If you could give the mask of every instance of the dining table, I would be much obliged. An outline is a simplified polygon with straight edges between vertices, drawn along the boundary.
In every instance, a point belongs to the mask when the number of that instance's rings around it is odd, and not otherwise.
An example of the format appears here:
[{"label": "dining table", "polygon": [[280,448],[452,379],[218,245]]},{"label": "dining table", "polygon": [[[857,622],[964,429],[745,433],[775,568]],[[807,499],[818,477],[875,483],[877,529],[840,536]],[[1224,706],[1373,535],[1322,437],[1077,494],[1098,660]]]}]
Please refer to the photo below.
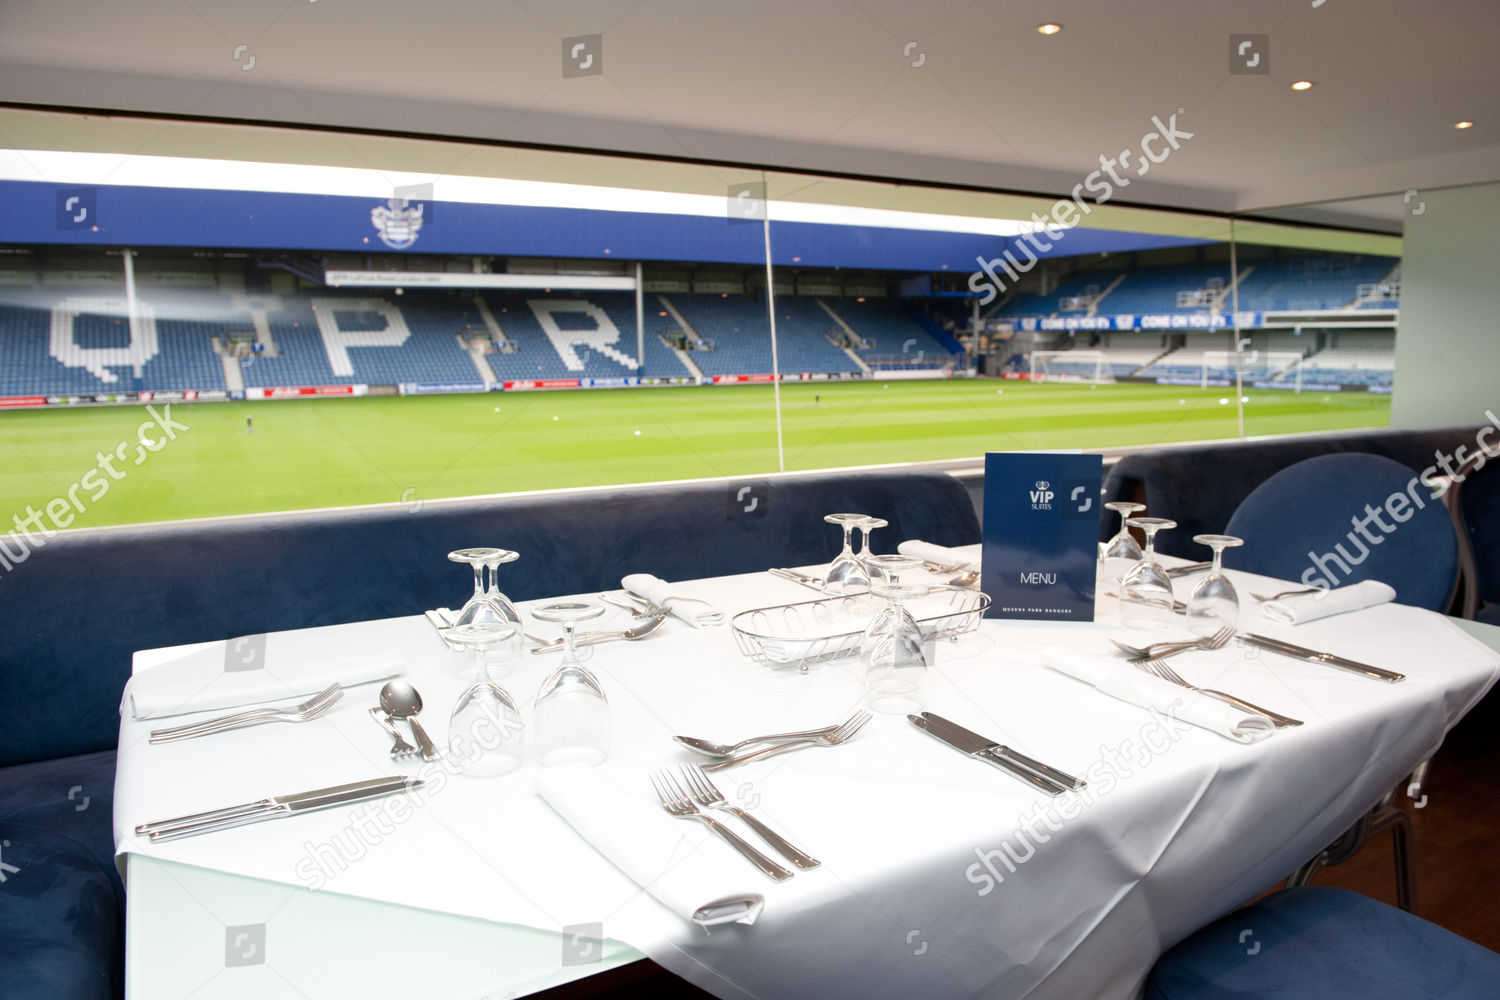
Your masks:
[{"label": "dining table", "polygon": [[[1172,656],[1170,664],[1195,686],[1223,690],[1303,722],[1246,740],[1184,721],[1184,712],[1206,696],[1184,688],[1164,707],[1129,703],[1054,666],[1064,649],[1107,671],[1137,671],[1109,641],[1159,637],[1120,626],[1115,599],[1099,596],[1093,622],[974,620],[971,631],[936,642],[921,699],[926,709],[1087,783],[1056,795],[943,744],[899,714],[878,714],[849,742],[776,755],[711,775],[728,802],[751,812],[822,864],[774,882],[696,825],[663,812],[651,776],[709,761],[671,739],[678,734],[723,741],[831,725],[868,704],[859,655],[800,665],[768,662],[736,638],[736,614],[821,599],[808,585],[766,572],[671,582],[672,591],[724,611],[725,625],[703,628],[675,615],[644,639],[597,644],[587,664],[607,693],[612,731],[608,757],[591,769],[543,767],[533,751],[508,775],[476,778],[441,760],[390,756],[391,736],[371,718],[380,683],[349,684],[334,707],[307,722],[273,723],[170,743],[150,743],[150,731],[224,712],[140,719],[122,710],[115,796],[115,840],[127,887],[126,996],[135,1000],[362,996],[516,998],[647,958],[719,998],[967,997],[1125,1000],[1138,996],[1157,956],[1193,931],[1271,888],[1333,841],[1425,759],[1500,676],[1497,650],[1437,613],[1389,602],[1297,625],[1266,619],[1250,593],[1283,590],[1287,583],[1229,570],[1241,600],[1239,628],[1405,674],[1394,684],[1238,641]],[[308,665],[364,656],[388,658],[423,697],[422,725],[448,754],[448,712],[472,679],[473,653],[452,649],[422,610],[405,617],[275,633],[264,639],[264,668],[286,687],[285,705],[312,693],[297,677]],[[423,779],[405,794],[175,840],[152,841],[135,830],[150,821],[392,774]],[[620,852],[665,846],[693,857],[762,902],[752,920],[700,926],[616,863]],[[534,698],[561,654],[524,652],[494,670],[494,680],[515,697],[529,741]],[[571,822],[543,791],[571,778],[598,793],[598,822]],[[192,656],[216,657],[224,642],[136,652],[133,681]],[[588,629],[616,627],[631,614],[611,605]],[[529,633],[550,628],[529,615],[543,601],[517,604]],[[551,598],[597,601],[599,593]]]}]

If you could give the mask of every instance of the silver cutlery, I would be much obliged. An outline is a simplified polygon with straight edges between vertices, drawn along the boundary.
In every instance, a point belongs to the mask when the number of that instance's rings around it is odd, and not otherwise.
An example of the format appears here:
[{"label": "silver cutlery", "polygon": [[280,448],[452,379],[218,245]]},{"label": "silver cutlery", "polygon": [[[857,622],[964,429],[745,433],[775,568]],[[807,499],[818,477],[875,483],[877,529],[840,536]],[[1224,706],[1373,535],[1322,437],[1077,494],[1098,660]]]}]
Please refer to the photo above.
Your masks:
[{"label": "silver cutlery", "polygon": [[168,841],[365,800],[421,787],[424,780],[403,776],[389,776],[283,796],[270,797],[253,802],[141,824],[135,828],[136,835],[148,837],[152,842]]},{"label": "silver cutlery", "polygon": [[1284,655],[1316,663],[1320,663],[1357,673],[1370,678],[1395,683],[1405,679],[1405,675],[1333,654],[1310,649],[1280,640],[1253,634],[1245,634],[1240,637],[1243,642]]},{"label": "silver cutlery", "polygon": [[800,870],[810,870],[819,866],[821,862],[792,844],[746,810],[730,804],[722,793],[702,769],[695,765],[684,765],[681,770],[684,780],[684,786],[693,799],[702,807],[728,812],[736,816],[748,826],[770,846]]},{"label": "silver cutlery", "polygon": [[1129,655],[1132,660],[1158,659],[1195,649],[1212,650],[1222,648],[1235,634],[1233,627],[1223,627],[1209,636],[1198,639],[1155,643],[1145,647],[1135,647],[1115,639],[1108,640]]},{"label": "silver cutlery", "polygon": [[[1173,611],[1177,613],[1184,613],[1187,609],[1187,605],[1181,601],[1173,600]],[[1119,599],[1119,593],[1114,591],[1103,591],[1100,596],[1112,599]]]},{"label": "silver cutlery", "polygon": [[785,752],[817,746],[834,746],[846,742],[859,732],[871,719],[870,713],[861,710],[830,733],[819,736],[780,743],[738,756],[716,761],[704,766],[703,770],[712,772],[771,757]]},{"label": "silver cutlery", "polygon": [[980,572],[977,570],[970,570],[959,574],[949,579],[946,585],[949,586],[967,588],[976,584],[980,577]]},{"label": "silver cutlery", "polygon": [[388,713],[378,705],[369,709],[370,715],[393,739],[393,745],[390,754],[392,758],[403,758],[418,754],[418,749],[406,741],[397,728]]},{"label": "silver cutlery", "polygon": [[1271,595],[1267,595],[1252,593],[1250,596],[1257,601],[1262,603],[1281,599],[1286,597],[1303,595],[1317,592],[1320,588],[1312,587],[1287,590]]},{"label": "silver cutlery", "polygon": [[1213,563],[1209,562],[1198,562],[1167,568],[1164,573],[1170,578],[1174,578],[1191,574],[1211,569]]},{"label": "silver cutlery", "polygon": [[[619,640],[632,641],[645,638],[661,626],[667,617],[664,612],[625,629],[580,632],[575,634],[575,646],[584,646]],[[541,653],[554,652],[564,648],[564,643],[559,640],[544,645],[532,648],[531,653]]]},{"label": "silver cutlery", "polygon": [[342,689],[338,683],[334,683],[312,698],[298,705],[287,708],[264,708],[247,710],[207,721],[152,731],[149,736],[149,743],[166,743],[272,722],[303,722],[320,716],[342,697]]},{"label": "silver cutlery", "polygon": [[774,568],[767,571],[772,575],[798,583],[822,593],[824,592],[824,583],[822,579],[814,577],[787,569]]},{"label": "silver cutlery", "polygon": [[667,772],[659,772],[651,775],[651,780],[664,810],[676,818],[699,820],[706,825],[764,874],[775,881],[782,881],[792,877],[794,873],[767,857],[736,834],[712,818],[702,813],[693,802],[677,785],[671,774]]},{"label": "silver cutlery", "polygon": [[384,685],[380,693],[380,706],[392,720],[403,719],[408,723],[423,760],[435,760],[441,755],[416,718],[424,706],[420,694],[408,682],[397,680]]},{"label": "silver cutlery", "polygon": [[758,743],[779,743],[813,738],[829,734],[838,729],[843,724],[834,724],[810,730],[769,735],[750,738],[731,744],[722,744],[697,738],[684,736],[673,736],[674,741],[687,748],[711,757],[732,757],[740,750],[747,746]]},{"label": "silver cutlery", "polygon": [[1200,688],[1187,681],[1159,659],[1131,661],[1133,666],[1161,679],[1184,688],[1225,702],[1252,714],[1262,715],[1270,719],[1276,728],[1284,728],[1300,726],[1303,722],[1262,707],[1237,697],[1218,690]]},{"label": "silver cutlery", "polygon": [[1084,781],[971,731],[945,718],[930,712],[924,712],[919,715],[908,715],[908,720],[914,725],[964,754],[1001,768],[1052,796],[1073,789],[1085,787]]}]

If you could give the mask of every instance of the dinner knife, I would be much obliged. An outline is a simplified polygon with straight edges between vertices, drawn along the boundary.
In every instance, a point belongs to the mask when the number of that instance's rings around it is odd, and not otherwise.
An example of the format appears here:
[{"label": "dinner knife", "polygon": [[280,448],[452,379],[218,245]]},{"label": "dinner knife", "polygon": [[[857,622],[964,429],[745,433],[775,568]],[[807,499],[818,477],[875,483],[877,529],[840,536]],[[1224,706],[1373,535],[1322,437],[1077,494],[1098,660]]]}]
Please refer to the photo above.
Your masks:
[{"label": "dinner knife", "polygon": [[161,842],[361,801],[419,788],[425,783],[422,779],[399,775],[372,779],[287,795],[270,797],[253,802],[141,824],[136,827],[136,834],[147,836],[153,842]]},{"label": "dinner knife", "polygon": [[998,767],[1051,795],[1058,795],[1068,790],[1074,780],[1069,775],[1066,782],[1050,777],[1044,772],[1022,763],[1022,759],[1009,750],[943,718],[929,713],[908,716],[908,720],[918,728],[967,755]]},{"label": "dinner knife", "polygon": [[1333,654],[1302,647],[1285,641],[1254,634],[1243,634],[1239,637],[1245,642],[1281,654],[1317,663],[1322,663],[1361,674],[1370,678],[1395,683],[1405,679],[1405,675]]},{"label": "dinner knife", "polygon": [[1188,575],[1206,570],[1211,569],[1213,564],[1210,562],[1198,562],[1171,567],[1165,570],[1166,575],[1170,578],[1175,578],[1181,576]]}]

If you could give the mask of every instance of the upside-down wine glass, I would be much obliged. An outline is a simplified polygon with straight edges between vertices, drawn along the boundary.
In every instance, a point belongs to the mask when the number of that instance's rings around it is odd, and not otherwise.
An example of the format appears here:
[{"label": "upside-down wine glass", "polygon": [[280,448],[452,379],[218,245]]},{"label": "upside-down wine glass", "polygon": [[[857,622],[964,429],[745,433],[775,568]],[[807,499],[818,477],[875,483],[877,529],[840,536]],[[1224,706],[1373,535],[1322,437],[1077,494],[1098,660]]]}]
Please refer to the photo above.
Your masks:
[{"label": "upside-down wine glass", "polygon": [[866,591],[869,586],[869,577],[862,563],[855,555],[851,546],[851,532],[854,525],[866,519],[866,515],[853,513],[838,513],[825,515],[824,522],[841,525],[843,532],[842,550],[830,564],[824,576],[823,587],[825,592],[835,595],[844,595]]},{"label": "upside-down wine glass", "polygon": [[520,625],[520,617],[508,601],[502,603],[492,600],[486,590],[483,569],[492,562],[496,565],[518,556],[498,548],[474,547],[451,551],[447,556],[450,561],[470,564],[474,579],[474,593],[457,613],[452,627],[464,627],[475,623],[497,622]]},{"label": "upside-down wine glass", "polygon": [[560,623],[564,630],[564,647],[562,659],[555,670],[543,681],[534,706],[535,741],[543,767],[571,763],[593,765],[603,761],[609,752],[611,729],[608,700],[597,677],[580,662],[576,650],[575,627],[577,622],[594,618],[606,610],[598,604],[574,601],[553,603],[533,610],[532,615],[539,620]]},{"label": "upside-down wine glass", "polygon": [[508,692],[489,678],[486,655],[496,648],[504,651],[502,659],[508,660],[518,655],[522,645],[520,632],[509,624],[495,621],[484,621],[450,629],[446,634],[450,640],[476,651],[477,681],[460,695],[450,715],[448,742],[451,759],[457,761],[465,775],[483,777],[503,775],[519,766],[523,757],[522,721],[516,703]]},{"label": "upside-down wine glass", "polygon": [[1101,549],[1100,561],[1105,580],[1113,584],[1119,584],[1126,572],[1142,559],[1142,551],[1129,530],[1128,519],[1132,514],[1145,510],[1145,504],[1117,501],[1104,504],[1105,508],[1121,513],[1121,528]]},{"label": "upside-down wine glass", "polygon": [[1212,551],[1212,566],[1209,576],[1199,582],[1188,601],[1186,616],[1189,630],[1196,634],[1208,636],[1225,626],[1232,628],[1237,625],[1240,607],[1237,591],[1222,570],[1223,549],[1244,545],[1242,538],[1220,534],[1200,534],[1194,536],[1194,541],[1210,547]]},{"label": "upside-down wine glass", "polygon": [[861,659],[870,710],[885,715],[903,716],[922,712],[929,663],[920,626],[903,603],[925,596],[929,591],[926,587],[903,585],[898,581],[900,573],[921,562],[919,558],[897,555],[871,556],[879,563],[882,579],[872,583],[871,593],[886,601],[886,606],[878,612],[865,631],[861,644]]},{"label": "upside-down wine glass", "polygon": [[1171,626],[1175,599],[1171,581],[1157,561],[1153,542],[1158,531],[1175,527],[1177,522],[1168,519],[1151,517],[1131,517],[1126,520],[1126,526],[1142,528],[1146,536],[1146,545],[1141,560],[1122,579],[1120,587],[1120,616],[1123,624],[1130,628],[1160,630]]}]

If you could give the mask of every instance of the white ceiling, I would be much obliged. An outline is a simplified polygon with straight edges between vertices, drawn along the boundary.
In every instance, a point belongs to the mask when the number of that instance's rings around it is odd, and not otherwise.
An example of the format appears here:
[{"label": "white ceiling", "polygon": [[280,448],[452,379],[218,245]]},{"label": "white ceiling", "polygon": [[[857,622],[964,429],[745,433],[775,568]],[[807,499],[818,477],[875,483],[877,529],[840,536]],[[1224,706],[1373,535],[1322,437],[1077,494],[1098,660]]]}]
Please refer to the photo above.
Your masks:
[{"label": "white ceiling", "polygon": [[[0,99],[10,102],[360,128],[608,150],[1055,194],[1069,192],[1109,154],[1138,146],[1154,115],[1194,134],[1174,153],[1113,195],[1121,203],[1270,214],[1285,206],[1338,201],[1323,218],[1390,227],[1403,210],[1400,192],[1500,180],[1500,8],[1491,0],[1016,0],[1000,3],[963,0],[762,0],[732,4],[697,0],[426,0],[279,0],[157,0],[148,4],[0,0]],[[601,33],[604,74],[563,78],[563,37]],[[1230,33],[1268,34],[1270,75],[1230,75]],[[1045,38],[1033,29],[1046,20],[1064,24],[1064,32]],[[1288,89],[1299,78],[1317,82],[1304,94]]]}]

